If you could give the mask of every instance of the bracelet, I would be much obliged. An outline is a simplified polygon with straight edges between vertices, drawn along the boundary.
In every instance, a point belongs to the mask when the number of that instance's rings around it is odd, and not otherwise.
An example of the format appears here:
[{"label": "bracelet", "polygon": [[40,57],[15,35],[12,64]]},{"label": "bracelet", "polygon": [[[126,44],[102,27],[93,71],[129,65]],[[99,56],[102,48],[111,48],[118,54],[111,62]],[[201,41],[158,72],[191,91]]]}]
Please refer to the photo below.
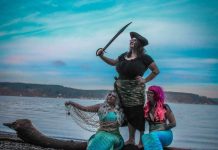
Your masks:
[{"label": "bracelet", "polygon": [[159,73],[152,71],[153,74],[156,75]]}]

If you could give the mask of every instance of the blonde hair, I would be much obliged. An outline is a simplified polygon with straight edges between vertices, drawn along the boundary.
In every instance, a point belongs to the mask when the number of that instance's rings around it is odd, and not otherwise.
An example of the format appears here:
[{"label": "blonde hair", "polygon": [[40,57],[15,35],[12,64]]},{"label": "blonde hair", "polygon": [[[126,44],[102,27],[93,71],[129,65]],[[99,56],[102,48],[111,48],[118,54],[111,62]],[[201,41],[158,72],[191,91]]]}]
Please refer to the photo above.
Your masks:
[{"label": "blonde hair", "polygon": [[112,91],[108,93],[103,104],[100,106],[98,113],[98,115],[103,117],[107,115],[107,114],[111,109],[111,105],[108,104],[107,100],[107,96],[111,93],[115,93],[116,97],[115,105],[114,110],[114,111],[117,115],[117,120],[120,125],[122,124],[124,116],[123,111],[121,107],[120,101],[118,95],[115,91]]}]

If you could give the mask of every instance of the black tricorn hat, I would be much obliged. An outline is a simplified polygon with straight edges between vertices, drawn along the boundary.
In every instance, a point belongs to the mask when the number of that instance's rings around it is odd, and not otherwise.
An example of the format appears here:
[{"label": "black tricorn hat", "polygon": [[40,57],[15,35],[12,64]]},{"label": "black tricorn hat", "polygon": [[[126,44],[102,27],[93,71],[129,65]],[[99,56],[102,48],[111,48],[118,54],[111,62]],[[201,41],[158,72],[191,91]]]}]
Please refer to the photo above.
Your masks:
[{"label": "black tricorn hat", "polygon": [[144,46],[148,45],[148,40],[146,38],[135,32],[130,32],[130,36],[131,38],[135,38],[139,40],[143,47]]}]

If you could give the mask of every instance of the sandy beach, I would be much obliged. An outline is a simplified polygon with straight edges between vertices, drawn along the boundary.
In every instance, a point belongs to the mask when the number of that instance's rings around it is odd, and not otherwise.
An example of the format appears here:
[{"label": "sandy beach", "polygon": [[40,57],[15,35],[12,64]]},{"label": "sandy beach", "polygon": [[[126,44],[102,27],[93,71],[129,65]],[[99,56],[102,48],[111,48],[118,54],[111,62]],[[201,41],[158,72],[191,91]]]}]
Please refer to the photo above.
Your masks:
[{"label": "sandy beach", "polygon": [[5,132],[0,131],[0,149],[3,150],[56,150],[58,149],[49,148],[45,148],[38,146],[33,145],[26,143],[24,143],[21,139],[16,136],[16,134]]},{"label": "sandy beach", "polygon": [[[11,133],[2,131],[0,131],[0,150],[64,150],[62,149],[45,148],[38,146],[37,146],[23,142],[15,133]],[[191,150],[189,149],[177,148],[169,147],[167,148],[163,148],[166,150]],[[129,146],[124,149],[132,149]],[[136,149],[133,147],[132,147],[132,148]],[[142,150],[144,148],[140,149]]]}]

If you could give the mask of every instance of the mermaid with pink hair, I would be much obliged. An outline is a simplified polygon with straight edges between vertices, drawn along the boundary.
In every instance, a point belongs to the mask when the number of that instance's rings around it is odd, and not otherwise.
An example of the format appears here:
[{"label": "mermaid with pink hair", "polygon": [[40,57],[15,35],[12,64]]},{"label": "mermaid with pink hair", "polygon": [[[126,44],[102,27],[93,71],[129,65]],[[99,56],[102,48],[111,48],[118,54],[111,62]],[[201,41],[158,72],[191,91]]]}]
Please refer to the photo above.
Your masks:
[{"label": "mermaid with pink hair", "polygon": [[147,121],[149,124],[149,134],[145,134],[142,136],[142,140],[144,148],[144,149],[149,150],[161,150],[164,149],[162,148],[171,144],[173,139],[173,135],[171,129],[172,128],[176,126],[176,121],[173,113],[169,106],[170,105],[165,104],[165,95],[163,89],[159,86],[151,86],[148,88],[147,95],[147,102],[144,108],[144,116]]}]

